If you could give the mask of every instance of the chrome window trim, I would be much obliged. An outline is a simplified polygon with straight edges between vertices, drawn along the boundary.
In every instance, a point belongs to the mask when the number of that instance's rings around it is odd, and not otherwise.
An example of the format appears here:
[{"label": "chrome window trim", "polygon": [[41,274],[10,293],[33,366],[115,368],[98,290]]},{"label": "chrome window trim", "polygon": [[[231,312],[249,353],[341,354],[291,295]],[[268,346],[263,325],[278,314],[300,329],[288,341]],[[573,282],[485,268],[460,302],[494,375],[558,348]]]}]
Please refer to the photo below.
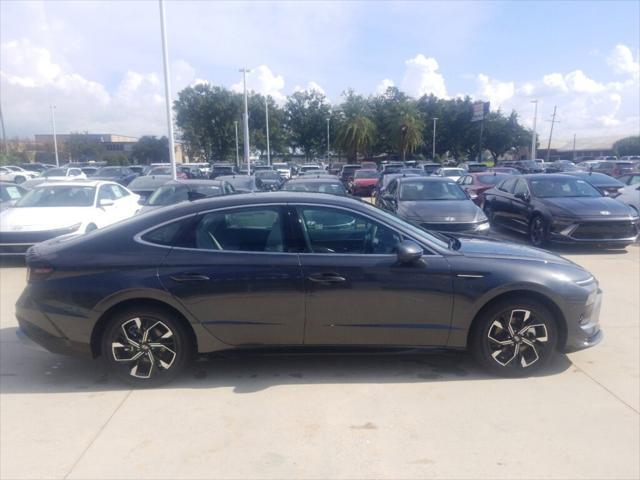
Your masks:
[{"label": "chrome window trim", "polygon": [[152,243],[142,239],[143,236],[151,231],[177,221],[185,220],[185,218],[228,210],[261,207],[277,206],[282,207],[309,206],[314,207],[335,208],[350,212],[354,212],[371,220],[381,224],[402,236],[416,243],[429,252],[427,255],[431,257],[444,257],[434,248],[429,246],[425,246],[426,242],[417,239],[413,236],[403,232],[383,221],[360,211],[337,205],[330,205],[322,203],[312,203],[302,202],[288,203],[279,202],[275,203],[263,203],[227,206],[194,212],[159,223],[140,232],[133,237],[135,242],[159,248],[204,252],[253,254],[280,255],[298,255],[345,256],[345,255],[370,257],[374,256],[381,257],[395,256],[395,254],[341,254],[337,253],[333,254],[306,252],[263,252],[228,250],[218,250],[184,247],[169,246]]}]

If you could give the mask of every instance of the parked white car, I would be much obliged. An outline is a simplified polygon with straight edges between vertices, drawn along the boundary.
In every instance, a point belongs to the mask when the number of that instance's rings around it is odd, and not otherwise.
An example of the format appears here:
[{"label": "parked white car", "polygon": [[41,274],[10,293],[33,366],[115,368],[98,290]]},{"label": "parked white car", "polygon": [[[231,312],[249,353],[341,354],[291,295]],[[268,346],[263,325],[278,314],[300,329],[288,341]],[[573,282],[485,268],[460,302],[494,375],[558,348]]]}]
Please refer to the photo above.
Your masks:
[{"label": "parked white car", "polygon": [[634,208],[640,214],[640,183],[637,184],[633,184],[619,189],[620,195],[616,197],[616,200],[620,201]]},{"label": "parked white car", "polygon": [[0,169],[0,181],[7,182],[12,182],[18,184],[22,183],[37,176],[37,173],[25,170],[23,168],[16,166],[2,166]]},{"label": "parked white car", "polygon": [[436,176],[440,176],[449,178],[452,180],[457,181],[461,177],[467,174],[466,170],[459,168],[440,168],[433,174]]},{"label": "parked white car", "polygon": [[40,176],[49,180],[61,180],[82,179],[86,179],[87,177],[85,173],[79,168],[75,167],[56,167],[44,171]]},{"label": "parked white car", "polygon": [[0,212],[0,255],[23,255],[29,247],[39,242],[63,235],[85,233],[133,216],[139,208],[138,201],[140,197],[118,183],[105,181],[82,181],[64,182],[46,182],[33,188],[12,207]]}]

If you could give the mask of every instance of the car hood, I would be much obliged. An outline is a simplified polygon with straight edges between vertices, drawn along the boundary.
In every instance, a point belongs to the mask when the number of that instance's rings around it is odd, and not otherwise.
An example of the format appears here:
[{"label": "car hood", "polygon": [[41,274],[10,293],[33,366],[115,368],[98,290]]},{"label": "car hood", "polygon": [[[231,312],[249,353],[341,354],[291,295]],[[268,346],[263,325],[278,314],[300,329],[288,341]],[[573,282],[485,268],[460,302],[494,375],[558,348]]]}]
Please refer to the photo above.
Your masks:
[{"label": "car hood", "polygon": [[505,241],[476,237],[468,237],[460,236],[458,238],[460,242],[460,246],[457,251],[466,256],[516,259],[542,261],[542,262],[566,265],[577,265],[572,262],[560,256],[544,250]]},{"label": "car hood", "polygon": [[20,232],[43,231],[52,230],[69,227],[75,224],[85,221],[92,209],[91,207],[16,207],[3,210],[0,214],[0,231],[7,232]]},{"label": "car hood", "polygon": [[398,209],[397,213],[401,216],[420,222],[470,222],[479,221],[482,213],[478,206],[474,204],[471,200],[436,200],[434,201],[400,201],[398,205]]},{"label": "car hood", "polygon": [[608,197],[568,197],[566,198],[545,198],[540,200],[545,204],[556,214],[578,218],[591,218],[595,217],[600,218],[609,218],[618,216],[625,217],[629,217],[631,213],[628,207],[615,199]]}]

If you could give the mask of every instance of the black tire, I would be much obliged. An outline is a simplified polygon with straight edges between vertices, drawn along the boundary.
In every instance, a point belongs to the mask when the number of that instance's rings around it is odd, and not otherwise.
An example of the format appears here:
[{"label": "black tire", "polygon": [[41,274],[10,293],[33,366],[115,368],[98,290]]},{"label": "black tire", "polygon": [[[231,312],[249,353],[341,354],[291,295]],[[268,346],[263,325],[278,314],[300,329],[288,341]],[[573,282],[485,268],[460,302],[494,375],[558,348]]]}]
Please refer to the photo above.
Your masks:
[{"label": "black tire", "polygon": [[531,219],[529,223],[529,240],[533,246],[541,248],[547,246],[549,243],[549,225],[547,221],[540,215],[534,215]]},{"label": "black tire", "polygon": [[116,313],[109,321],[101,340],[101,352],[115,377],[131,385],[143,387],[154,387],[167,383],[179,375],[195,356],[195,345],[182,323],[167,311],[157,307],[142,306],[138,308],[134,307]]},{"label": "black tire", "polygon": [[23,176],[16,176],[14,179],[14,183],[19,184],[17,185],[24,183],[26,180],[27,179]]},{"label": "black tire", "polygon": [[[492,374],[505,377],[525,377],[533,374],[545,366],[554,356],[558,340],[558,331],[556,320],[550,310],[542,303],[521,297],[515,297],[500,301],[491,306],[477,319],[470,336],[469,348],[477,363]],[[512,330],[507,329],[510,322]],[[496,323],[504,328],[498,327]]]}]

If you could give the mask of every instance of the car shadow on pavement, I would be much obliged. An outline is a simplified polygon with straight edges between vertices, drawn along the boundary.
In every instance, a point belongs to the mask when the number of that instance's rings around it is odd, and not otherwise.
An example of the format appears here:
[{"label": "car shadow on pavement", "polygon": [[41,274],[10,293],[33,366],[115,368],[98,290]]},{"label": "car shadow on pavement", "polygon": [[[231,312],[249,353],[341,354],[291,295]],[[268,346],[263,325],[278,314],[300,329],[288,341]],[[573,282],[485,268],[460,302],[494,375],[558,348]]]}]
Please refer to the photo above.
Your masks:
[{"label": "car shadow on pavement", "polygon": [[[454,351],[398,354],[343,354],[255,354],[212,355],[195,361],[182,375],[167,386],[158,388],[232,388],[235,393],[247,394],[282,385],[385,383],[420,383],[496,379],[477,367],[470,356],[464,352]],[[131,388],[109,375],[105,362],[57,355],[25,346],[15,338],[16,327],[0,329],[0,394],[119,391]],[[558,355],[553,362],[535,376],[545,376],[558,374],[570,368],[572,362],[564,355]]]}]

